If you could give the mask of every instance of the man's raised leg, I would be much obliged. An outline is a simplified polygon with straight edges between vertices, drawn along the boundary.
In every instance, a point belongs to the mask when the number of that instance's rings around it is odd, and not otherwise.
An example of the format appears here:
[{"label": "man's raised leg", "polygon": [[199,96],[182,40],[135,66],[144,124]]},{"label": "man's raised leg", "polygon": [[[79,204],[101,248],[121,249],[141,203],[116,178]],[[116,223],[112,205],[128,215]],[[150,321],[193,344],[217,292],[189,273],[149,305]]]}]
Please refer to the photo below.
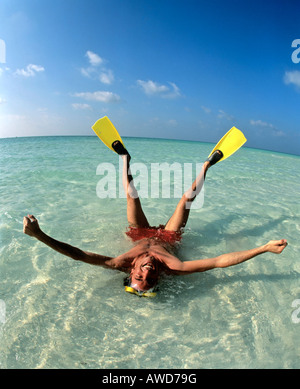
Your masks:
[{"label": "man's raised leg", "polygon": [[200,192],[203,186],[208,168],[215,164],[222,158],[223,154],[220,150],[216,150],[204,163],[202,167],[201,171],[192,185],[189,190],[186,191],[179,202],[176,208],[174,213],[167,223],[165,227],[166,230],[175,231],[179,232],[184,228],[186,224],[188,219],[191,206],[196,197]]},{"label": "man's raised leg", "polygon": [[165,227],[165,230],[175,231],[180,232],[185,226],[187,222],[189,215],[191,206],[196,197],[200,192],[203,186],[205,178],[207,171],[211,164],[207,161],[203,165],[201,171],[192,185],[183,195],[178,204],[172,216],[167,223]]},{"label": "man's raised leg", "polygon": [[127,217],[129,226],[134,227],[149,227],[149,224],[145,215],[142,208],[138,193],[134,185],[130,170],[130,165],[129,163],[130,159],[129,155],[122,155],[123,163],[123,185],[127,199]]}]

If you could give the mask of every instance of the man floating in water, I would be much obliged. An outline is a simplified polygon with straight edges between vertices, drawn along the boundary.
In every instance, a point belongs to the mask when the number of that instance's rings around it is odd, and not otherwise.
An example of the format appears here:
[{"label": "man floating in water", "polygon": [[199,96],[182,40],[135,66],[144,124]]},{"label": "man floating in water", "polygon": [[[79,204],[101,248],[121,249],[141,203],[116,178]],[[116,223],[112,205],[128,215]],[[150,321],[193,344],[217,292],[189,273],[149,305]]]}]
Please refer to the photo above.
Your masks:
[{"label": "man floating in water", "polygon": [[151,297],[155,296],[155,289],[161,273],[176,275],[182,275],[205,271],[217,268],[223,268],[239,264],[266,252],[280,254],[287,245],[287,241],[283,239],[270,241],[265,245],[248,250],[223,254],[213,258],[188,261],[181,261],[174,253],[175,244],[180,240],[189,216],[191,205],[202,189],[208,169],[223,158],[226,148],[222,147],[213,151],[209,158],[205,161],[199,174],[189,190],[182,196],[173,214],[164,226],[151,227],[143,211],[130,171],[130,155],[121,142],[117,140],[111,144],[113,150],[123,157],[123,184],[127,198],[127,216],[129,227],[127,234],[135,243],[134,247],[129,251],[114,258],[107,256],[85,251],[54,239],[42,231],[36,218],[32,214],[24,218],[24,233],[37,239],[51,248],[66,256],[91,264],[122,271],[128,274],[125,290],[140,296]]}]

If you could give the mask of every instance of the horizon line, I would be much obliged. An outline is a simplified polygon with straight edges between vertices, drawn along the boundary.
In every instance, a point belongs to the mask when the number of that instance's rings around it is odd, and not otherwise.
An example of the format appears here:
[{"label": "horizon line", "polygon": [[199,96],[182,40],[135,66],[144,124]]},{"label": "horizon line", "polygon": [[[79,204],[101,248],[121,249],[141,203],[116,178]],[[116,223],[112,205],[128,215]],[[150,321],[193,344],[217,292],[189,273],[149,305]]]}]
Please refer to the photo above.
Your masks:
[{"label": "horizon line", "polygon": [[[10,139],[35,138],[52,137],[90,137],[97,138],[99,137],[95,134],[85,135],[70,135],[72,134],[66,135],[60,135],[56,134],[58,135],[38,135],[18,136],[4,137],[0,137],[0,142],[1,140]],[[197,140],[178,139],[176,138],[166,138],[154,137],[156,138],[141,136],[125,136],[124,134],[123,138],[136,138],[141,139],[162,140],[170,141],[189,142],[195,142],[211,144],[216,144],[216,142],[212,142]],[[286,152],[269,149],[265,149],[256,147],[251,147],[244,145],[243,144],[243,148],[258,150],[263,151],[273,152],[281,154],[295,156],[300,158],[300,154],[288,153]]]}]

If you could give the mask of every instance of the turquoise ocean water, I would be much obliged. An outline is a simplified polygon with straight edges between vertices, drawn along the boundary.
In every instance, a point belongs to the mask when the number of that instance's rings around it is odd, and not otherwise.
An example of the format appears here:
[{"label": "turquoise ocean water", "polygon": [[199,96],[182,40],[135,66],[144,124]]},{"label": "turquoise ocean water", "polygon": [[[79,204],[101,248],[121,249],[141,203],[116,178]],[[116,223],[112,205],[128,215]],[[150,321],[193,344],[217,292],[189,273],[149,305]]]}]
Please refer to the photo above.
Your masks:
[{"label": "turquoise ocean water", "polygon": [[[249,249],[275,239],[286,238],[290,244],[281,255],[264,254],[238,266],[180,277],[164,277],[160,283],[160,289],[155,299],[138,298],[123,291],[123,273],[78,262],[63,256],[22,233],[22,217],[30,212],[38,218],[41,228],[52,237],[89,251],[115,256],[130,249],[133,245],[124,234],[126,227],[126,200],[120,197],[116,186],[116,198],[98,198],[96,189],[103,176],[96,174],[99,164],[109,163],[114,165],[117,173],[119,168],[118,156],[109,150],[95,137],[38,137],[30,138],[0,139],[0,368],[107,368],[111,369],[154,368],[300,368],[300,261],[299,257],[300,239],[300,157],[266,151],[243,148],[227,160],[214,166],[208,173],[205,185],[203,206],[193,210],[177,254],[183,261],[211,257],[227,252]],[[197,142],[128,138],[126,144],[135,162],[143,164],[151,170],[151,163],[202,163],[214,145]],[[148,198],[142,198],[142,205],[151,225],[165,224],[177,205],[178,198],[151,198],[150,191]]]}]

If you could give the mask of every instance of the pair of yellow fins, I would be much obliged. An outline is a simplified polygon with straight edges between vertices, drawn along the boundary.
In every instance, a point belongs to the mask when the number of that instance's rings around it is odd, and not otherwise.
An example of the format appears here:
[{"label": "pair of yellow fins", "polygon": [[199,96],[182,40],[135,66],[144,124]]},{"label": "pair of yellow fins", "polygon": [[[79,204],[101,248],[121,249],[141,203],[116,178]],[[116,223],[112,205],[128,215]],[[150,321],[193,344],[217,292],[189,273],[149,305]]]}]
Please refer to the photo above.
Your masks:
[{"label": "pair of yellow fins", "polygon": [[[233,126],[220,140],[213,149],[208,157],[212,164],[219,162],[226,159],[239,149],[247,140],[244,135],[240,130]],[[112,145],[119,141],[123,146],[126,151],[125,146],[119,134],[114,126],[111,122],[108,117],[105,116],[97,121],[92,127],[97,136],[101,139],[104,144],[113,151],[117,152],[115,148],[114,149]],[[220,151],[219,156],[215,156],[217,155],[213,153],[218,150]]]}]

